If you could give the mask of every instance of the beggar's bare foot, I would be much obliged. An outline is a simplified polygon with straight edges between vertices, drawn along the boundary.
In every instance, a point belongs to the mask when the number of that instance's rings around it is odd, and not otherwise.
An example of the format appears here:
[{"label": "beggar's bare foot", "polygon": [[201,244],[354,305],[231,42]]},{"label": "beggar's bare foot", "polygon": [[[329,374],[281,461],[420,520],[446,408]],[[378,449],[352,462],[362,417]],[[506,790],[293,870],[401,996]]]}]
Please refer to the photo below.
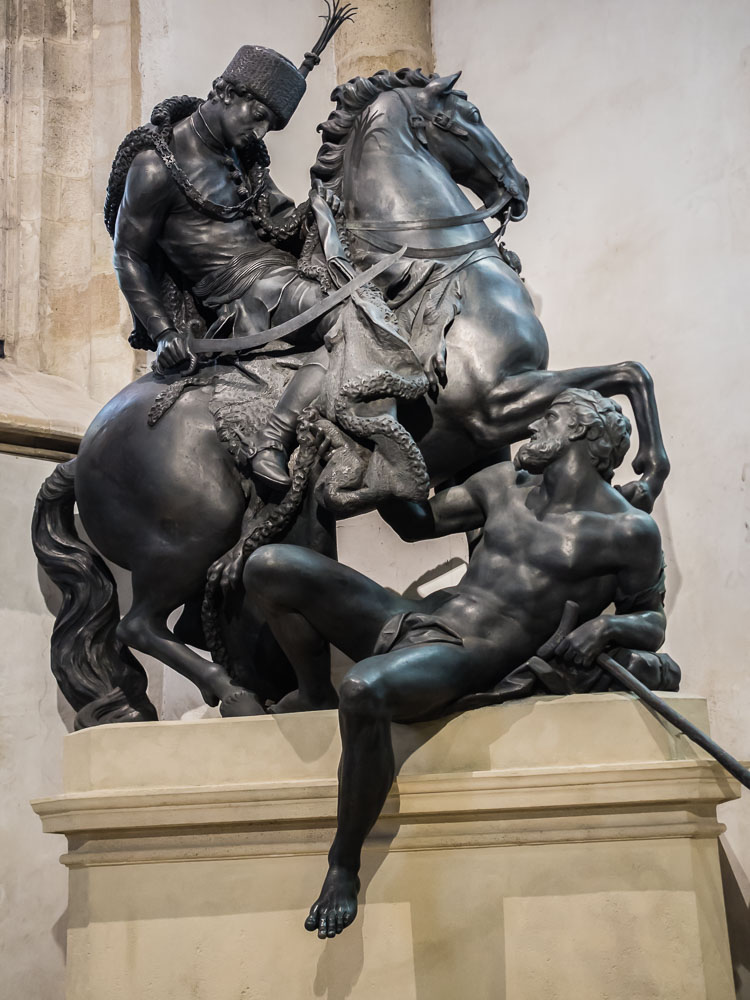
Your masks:
[{"label": "beggar's bare foot", "polygon": [[338,707],[338,698],[335,689],[331,686],[329,691],[324,692],[320,697],[313,699],[302,694],[298,689],[291,692],[286,695],[268,709],[270,714],[282,714],[329,709],[334,709]]},{"label": "beggar's bare foot", "polygon": [[357,896],[360,886],[360,880],[356,874],[342,867],[331,866],[325,879],[320,896],[311,908],[310,913],[305,921],[305,928],[311,932],[317,930],[319,938],[331,938],[339,934],[354,921],[357,913]]}]

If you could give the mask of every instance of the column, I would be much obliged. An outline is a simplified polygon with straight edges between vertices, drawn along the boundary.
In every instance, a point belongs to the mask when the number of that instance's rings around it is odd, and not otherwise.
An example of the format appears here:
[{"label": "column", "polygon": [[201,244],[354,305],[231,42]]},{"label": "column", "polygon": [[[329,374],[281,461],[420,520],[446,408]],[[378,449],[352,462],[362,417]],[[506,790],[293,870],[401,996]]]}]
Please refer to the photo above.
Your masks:
[{"label": "column", "polygon": [[430,0],[358,0],[356,21],[345,24],[335,37],[334,48],[338,81],[345,81],[355,76],[368,76],[383,68],[395,70],[405,67],[415,68],[420,67],[426,72],[432,72],[434,67],[432,47],[431,12]]}]

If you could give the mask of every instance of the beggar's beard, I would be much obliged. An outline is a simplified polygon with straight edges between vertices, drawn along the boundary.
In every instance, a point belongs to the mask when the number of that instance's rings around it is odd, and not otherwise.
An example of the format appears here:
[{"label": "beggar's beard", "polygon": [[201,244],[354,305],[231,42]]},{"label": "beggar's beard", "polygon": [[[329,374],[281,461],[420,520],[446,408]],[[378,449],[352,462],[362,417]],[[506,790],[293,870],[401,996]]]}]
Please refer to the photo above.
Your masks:
[{"label": "beggar's beard", "polygon": [[521,468],[531,473],[540,473],[556,458],[560,455],[565,446],[566,442],[558,438],[549,438],[545,441],[539,440],[531,440],[521,447],[516,456],[516,464]]}]

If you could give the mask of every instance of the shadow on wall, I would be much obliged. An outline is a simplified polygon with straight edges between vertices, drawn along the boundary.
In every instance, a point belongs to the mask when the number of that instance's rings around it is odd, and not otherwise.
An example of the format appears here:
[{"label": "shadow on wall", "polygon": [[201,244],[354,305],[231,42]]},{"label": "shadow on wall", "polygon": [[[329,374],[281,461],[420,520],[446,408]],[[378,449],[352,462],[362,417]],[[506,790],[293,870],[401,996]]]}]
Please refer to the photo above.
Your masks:
[{"label": "shadow on wall", "polygon": [[750,1000],[750,883],[726,840],[723,836],[719,842],[719,855],[721,874],[727,917],[733,973],[737,1000]]},{"label": "shadow on wall", "polygon": [[[417,600],[428,595],[443,586],[454,585],[453,577],[449,583],[440,579],[460,570],[460,577],[466,571],[467,561],[459,557],[452,557],[425,571],[404,590],[403,596],[413,600]],[[440,586],[436,588],[434,584],[440,580]]]}]

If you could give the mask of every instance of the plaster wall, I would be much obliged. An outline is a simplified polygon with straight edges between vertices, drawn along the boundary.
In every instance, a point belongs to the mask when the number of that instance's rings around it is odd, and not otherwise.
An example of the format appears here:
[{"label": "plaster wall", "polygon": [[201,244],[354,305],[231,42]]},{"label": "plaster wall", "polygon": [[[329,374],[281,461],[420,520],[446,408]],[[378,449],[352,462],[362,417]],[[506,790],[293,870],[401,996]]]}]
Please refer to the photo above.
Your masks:
[{"label": "plaster wall", "polygon": [[[709,698],[713,735],[739,757],[750,758],[750,684],[748,680],[750,577],[750,425],[746,380],[750,362],[747,320],[750,310],[750,10],[745,0],[632,0],[627,4],[614,0],[504,0],[500,2],[432,0],[435,67],[444,74],[463,67],[462,84],[531,184],[530,215],[509,233],[508,244],[521,255],[527,282],[540,304],[551,347],[551,369],[637,358],[653,372],[672,472],[656,510],[667,554],[669,626],[666,649],[683,665],[683,690]],[[747,929],[750,799],[745,792],[742,802],[725,809],[725,844],[734,872],[733,894]],[[750,995],[747,960],[737,971],[741,995]]]},{"label": "plaster wall", "polygon": [[65,837],[44,835],[28,801],[38,794],[54,794],[62,790],[62,740],[72,713],[62,699],[48,667],[53,617],[48,609],[57,607],[58,596],[48,583],[43,594],[30,538],[30,522],[36,493],[55,463],[0,453],[0,628],[0,863],[0,996],[62,1000],[66,935],[67,875],[57,859],[66,849]]}]

